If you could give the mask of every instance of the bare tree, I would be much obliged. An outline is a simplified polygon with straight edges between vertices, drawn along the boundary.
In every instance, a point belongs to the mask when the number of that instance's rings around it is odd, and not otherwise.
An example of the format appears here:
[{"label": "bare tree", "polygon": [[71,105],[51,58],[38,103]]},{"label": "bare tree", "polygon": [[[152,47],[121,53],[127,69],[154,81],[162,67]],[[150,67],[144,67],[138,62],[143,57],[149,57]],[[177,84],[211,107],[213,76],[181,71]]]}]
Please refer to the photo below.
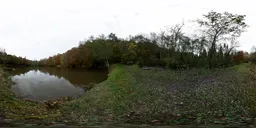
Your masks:
[{"label": "bare tree", "polygon": [[251,53],[255,53],[256,51],[256,46],[253,46],[251,49]]},{"label": "bare tree", "polygon": [[4,48],[0,48],[1,59],[3,60],[3,65],[5,65],[7,61],[8,57],[5,49]]},{"label": "bare tree", "polygon": [[184,32],[183,34],[182,29],[184,26],[184,22],[180,23],[182,24],[177,24],[173,26],[167,28],[167,31],[170,36],[170,42],[166,42],[169,44],[167,44],[170,48],[171,46],[171,49],[179,50],[179,42],[183,39],[184,41]]}]

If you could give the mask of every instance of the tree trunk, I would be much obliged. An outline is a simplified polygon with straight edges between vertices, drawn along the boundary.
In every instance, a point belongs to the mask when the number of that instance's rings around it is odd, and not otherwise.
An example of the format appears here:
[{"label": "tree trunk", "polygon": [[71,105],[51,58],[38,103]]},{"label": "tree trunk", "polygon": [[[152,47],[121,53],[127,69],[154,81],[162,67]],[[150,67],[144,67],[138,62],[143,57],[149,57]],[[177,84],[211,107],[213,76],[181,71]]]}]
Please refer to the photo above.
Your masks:
[{"label": "tree trunk", "polygon": [[209,56],[209,67],[211,68],[213,65],[212,60],[214,53],[214,52],[216,49],[217,33],[216,35],[215,33],[211,47],[209,53],[210,51]]},{"label": "tree trunk", "polygon": [[106,57],[105,64],[107,66],[108,70],[108,73],[110,71],[110,67],[108,59]]}]

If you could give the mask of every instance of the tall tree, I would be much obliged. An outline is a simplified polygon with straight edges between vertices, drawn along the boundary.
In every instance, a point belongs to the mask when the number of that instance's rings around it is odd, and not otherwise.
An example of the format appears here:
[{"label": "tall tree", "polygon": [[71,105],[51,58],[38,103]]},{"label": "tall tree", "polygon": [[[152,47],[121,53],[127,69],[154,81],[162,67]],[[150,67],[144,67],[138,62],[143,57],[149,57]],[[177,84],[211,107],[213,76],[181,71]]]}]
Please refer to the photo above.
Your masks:
[{"label": "tall tree", "polygon": [[242,32],[244,32],[248,25],[244,22],[245,18],[245,15],[239,15],[226,12],[222,13],[214,12],[216,11],[212,11],[205,15],[203,15],[203,19],[198,19],[197,22],[198,23],[201,25],[203,34],[205,34],[207,38],[208,38],[210,43],[209,54],[209,64],[211,67],[212,63],[212,59],[214,55],[215,53],[216,55],[216,49],[217,43],[223,40],[227,40],[234,39],[240,36]]},{"label": "tall tree", "polygon": [[8,58],[7,59],[7,54],[5,50],[6,49],[1,48],[0,51],[1,57],[1,61],[2,59],[4,66],[5,64],[6,63]]},{"label": "tall tree", "polygon": [[117,34],[111,33],[108,35],[108,39],[112,40],[113,41],[118,41],[118,37],[115,35]]}]

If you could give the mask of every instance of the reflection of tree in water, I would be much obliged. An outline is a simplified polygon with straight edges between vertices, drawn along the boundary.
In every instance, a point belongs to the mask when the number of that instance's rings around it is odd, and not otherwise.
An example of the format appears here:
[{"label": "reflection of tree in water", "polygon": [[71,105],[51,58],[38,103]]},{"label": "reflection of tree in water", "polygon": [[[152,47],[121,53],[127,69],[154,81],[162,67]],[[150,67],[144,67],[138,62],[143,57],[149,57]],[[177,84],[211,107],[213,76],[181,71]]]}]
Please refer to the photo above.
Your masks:
[{"label": "reflection of tree in water", "polygon": [[26,68],[15,68],[15,70],[10,71],[6,71],[9,73],[14,76],[15,75],[21,75],[26,73],[32,70],[36,70],[35,71],[38,69],[34,69],[29,67],[24,67]]},{"label": "reflection of tree in water", "polygon": [[76,69],[67,69],[55,68],[47,67],[43,67],[39,69],[42,72],[51,75],[57,76],[58,78],[62,78],[62,77],[67,80],[71,83],[75,85],[87,85],[91,83],[98,83],[106,79],[107,75],[106,70],[98,70],[100,69],[94,70]]},{"label": "reflection of tree in water", "polygon": [[[56,68],[51,68],[43,67],[45,68],[41,68],[38,70],[46,74],[53,75],[59,78],[59,79],[64,76],[61,76],[61,74],[59,71],[58,72]],[[66,79],[65,76],[64,78]]]}]

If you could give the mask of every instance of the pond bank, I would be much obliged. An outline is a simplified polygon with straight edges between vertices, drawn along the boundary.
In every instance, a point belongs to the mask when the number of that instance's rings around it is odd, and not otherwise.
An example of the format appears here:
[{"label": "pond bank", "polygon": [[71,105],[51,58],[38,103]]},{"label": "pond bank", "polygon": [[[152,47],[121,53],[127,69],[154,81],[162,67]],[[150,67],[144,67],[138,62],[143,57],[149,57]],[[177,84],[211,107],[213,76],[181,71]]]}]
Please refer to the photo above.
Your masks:
[{"label": "pond bank", "polygon": [[57,117],[61,115],[60,114],[58,111],[54,110],[47,110],[47,109],[43,104],[33,103],[35,102],[30,102],[15,98],[15,96],[13,92],[11,90],[11,85],[12,85],[10,77],[0,69],[0,102],[0,115],[3,121],[3,119],[4,119],[8,121],[7,123],[14,122],[25,121],[44,120],[47,122],[48,119],[52,119]]},{"label": "pond bank", "polygon": [[[81,97],[72,101],[63,103],[58,109],[46,109],[45,105],[26,102],[14,98],[12,92],[5,87],[5,91],[0,92],[0,100],[5,102],[0,102],[0,107],[5,107],[0,112],[4,113],[4,117],[16,120],[22,120],[26,122],[34,121],[38,123],[43,122],[50,123],[55,121],[67,124],[81,124],[85,125],[98,124],[105,122],[116,124],[123,123],[161,125],[193,124],[200,125],[205,125],[218,124],[225,125],[234,124],[239,126],[244,125],[250,125],[254,124],[256,112],[253,108],[256,104],[254,101],[256,94],[254,83],[249,77],[245,77],[245,74],[242,75],[240,70],[249,68],[248,65],[244,65],[237,71],[238,67],[233,68],[219,69],[212,70],[204,69],[197,69],[181,71],[165,70],[145,70],[141,69],[136,66],[132,66],[114,65],[106,81],[96,85]],[[249,75],[248,70],[246,74]]]},{"label": "pond bank", "polygon": [[107,79],[107,75],[106,70],[97,69],[93,70],[79,69],[61,69],[53,67],[52,68],[42,67],[40,68],[15,68],[15,71],[5,71],[10,74],[11,78],[14,83],[11,89],[15,94],[15,95],[19,97],[41,102],[49,100],[56,100],[62,97],[68,97],[77,98],[81,96],[95,84],[99,83]]},{"label": "pond bank", "polygon": [[[249,106],[256,106],[256,103],[253,96],[256,95],[256,91],[252,91],[252,88],[254,88],[253,81],[239,71],[234,68],[216,69],[195,69],[179,71],[167,70],[145,70],[141,69],[136,66],[130,66],[116,65],[111,72],[107,80],[99,84],[83,96],[78,99],[66,104],[63,108],[64,115],[69,115],[67,118],[72,121],[95,122],[116,122],[154,124],[237,124],[253,124],[255,112]],[[247,65],[241,65],[241,67],[248,69]]]}]

